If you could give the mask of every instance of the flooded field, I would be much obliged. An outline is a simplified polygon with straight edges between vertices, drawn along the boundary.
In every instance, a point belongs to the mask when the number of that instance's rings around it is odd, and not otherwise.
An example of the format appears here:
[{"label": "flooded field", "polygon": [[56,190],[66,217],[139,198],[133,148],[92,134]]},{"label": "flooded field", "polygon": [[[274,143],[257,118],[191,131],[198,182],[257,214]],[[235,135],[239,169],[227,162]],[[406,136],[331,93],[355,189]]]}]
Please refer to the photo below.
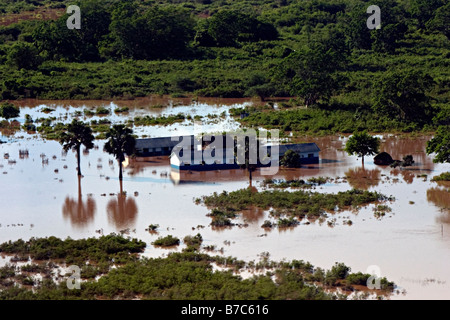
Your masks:
[{"label": "flooded field", "polygon": [[[10,136],[2,135],[0,140],[7,142],[0,145],[0,177],[1,181],[0,242],[11,240],[50,236],[80,238],[118,232],[142,239],[148,243],[145,255],[155,257],[167,254],[170,250],[156,248],[149,244],[158,237],[170,234],[182,238],[186,235],[202,234],[205,246],[214,245],[227,256],[231,255],[246,260],[258,260],[261,252],[269,252],[271,260],[302,259],[320,267],[329,268],[336,262],[342,262],[351,267],[353,272],[366,272],[370,265],[378,266],[382,275],[397,284],[399,292],[391,299],[450,299],[450,200],[448,186],[429,181],[432,177],[450,169],[449,164],[434,164],[431,157],[426,155],[425,146],[430,137],[407,138],[386,135],[382,137],[381,151],[389,152],[395,160],[409,154],[414,156],[415,166],[404,169],[376,166],[371,157],[366,158],[364,168],[359,158],[347,156],[343,149],[347,138],[338,136],[301,138],[301,142],[316,142],[320,149],[320,163],[296,169],[281,169],[273,179],[304,179],[321,176],[334,178],[333,182],[318,187],[313,191],[331,193],[357,188],[377,191],[397,199],[386,204],[393,210],[380,217],[374,215],[373,204],[355,212],[343,212],[330,215],[325,223],[303,221],[296,228],[266,230],[261,227],[269,212],[262,210],[247,210],[237,219],[248,226],[217,230],[209,226],[208,208],[195,203],[194,199],[214,192],[231,191],[248,187],[249,181],[246,171],[240,170],[182,173],[172,172],[167,157],[155,158],[153,162],[127,164],[124,173],[123,189],[127,194],[126,198],[119,196],[118,166],[113,157],[103,152],[104,140],[95,140],[96,148],[82,154],[81,163],[83,178],[79,180],[76,174],[76,159],[74,153],[63,154],[60,144],[55,141],[45,141],[37,135],[28,135],[22,131]],[[212,101],[168,103],[168,107],[152,108],[147,106],[163,102],[146,101],[139,103],[129,102],[130,113],[122,116],[113,114],[105,116],[115,122],[143,114],[165,115],[182,113],[203,116],[202,123],[190,121],[167,126],[138,127],[135,131],[139,136],[158,136],[227,131],[238,128],[239,124],[228,115],[229,108],[243,105],[246,101],[216,102]],[[23,123],[26,113],[34,118],[52,116],[67,122],[71,120],[75,111],[98,106],[72,103],[57,105],[23,102],[20,119]],[[261,190],[265,177],[255,172],[252,185]],[[158,234],[152,234],[147,231],[149,224],[159,224]],[[45,106],[56,109],[47,115],[40,111]],[[105,103],[112,110],[118,105]],[[353,225],[343,224],[344,220],[351,220]],[[100,118],[96,116],[84,121]],[[181,251],[182,246],[173,250]]]}]

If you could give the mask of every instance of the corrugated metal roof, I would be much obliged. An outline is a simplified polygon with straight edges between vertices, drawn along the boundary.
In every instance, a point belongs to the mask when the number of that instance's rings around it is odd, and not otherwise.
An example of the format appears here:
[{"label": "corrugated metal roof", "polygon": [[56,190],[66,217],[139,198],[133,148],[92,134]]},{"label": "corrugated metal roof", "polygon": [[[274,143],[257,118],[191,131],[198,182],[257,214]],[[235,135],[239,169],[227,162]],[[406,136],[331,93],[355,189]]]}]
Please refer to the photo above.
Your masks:
[{"label": "corrugated metal roof", "polygon": [[[135,146],[137,149],[150,148],[162,148],[167,147],[172,148],[176,146],[182,140],[180,139],[184,136],[176,136],[172,137],[164,137],[152,138],[140,139],[136,139],[136,143]],[[185,137],[189,138],[193,139],[193,136],[187,136]]]},{"label": "corrugated metal roof", "polygon": [[287,150],[292,150],[298,153],[310,153],[319,152],[320,148],[315,144],[317,143],[304,143],[300,144],[291,144],[279,145],[279,150],[280,154],[284,154]]}]

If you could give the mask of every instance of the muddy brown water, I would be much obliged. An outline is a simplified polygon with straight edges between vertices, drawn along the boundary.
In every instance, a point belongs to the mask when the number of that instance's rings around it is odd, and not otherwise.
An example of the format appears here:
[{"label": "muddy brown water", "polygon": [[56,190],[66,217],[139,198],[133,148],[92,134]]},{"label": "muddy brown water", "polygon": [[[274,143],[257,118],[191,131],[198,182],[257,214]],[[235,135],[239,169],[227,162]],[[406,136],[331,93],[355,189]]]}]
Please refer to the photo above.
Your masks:
[{"label": "muddy brown water", "polygon": [[[435,164],[425,152],[426,143],[431,137],[406,138],[389,135],[382,136],[381,150],[390,153],[395,160],[412,153],[416,164],[408,169],[396,169],[374,165],[372,157],[365,157],[364,169],[359,158],[349,156],[342,150],[347,138],[339,136],[300,138],[307,142],[316,142],[320,148],[320,163],[296,169],[281,169],[272,179],[305,179],[322,176],[340,179],[313,189],[318,192],[335,192],[358,188],[377,191],[397,198],[393,203],[386,203],[393,211],[380,218],[374,216],[372,204],[356,212],[347,211],[330,215],[327,221],[335,220],[330,228],[326,222],[302,223],[295,228],[266,230],[260,226],[268,217],[268,210],[249,208],[235,221],[248,226],[223,229],[211,229],[208,208],[194,203],[195,198],[225,190],[229,192],[249,186],[248,175],[242,170],[229,170],[205,172],[172,172],[167,157],[155,158],[153,162],[129,164],[125,169],[123,187],[127,197],[119,197],[118,165],[112,157],[102,151],[104,141],[96,141],[98,148],[83,154],[81,160],[82,178],[79,184],[76,172],[76,158],[74,153],[63,154],[59,142],[42,140],[39,136],[19,132],[11,136],[0,136],[6,143],[0,145],[0,225],[0,242],[11,240],[50,236],[80,238],[120,232],[146,241],[148,246],[144,254],[151,257],[163,256],[172,251],[181,251],[183,245],[170,250],[155,248],[150,243],[160,236],[171,234],[182,239],[185,235],[201,233],[205,245],[215,245],[217,249],[223,248],[225,254],[248,260],[259,260],[259,254],[269,251],[271,259],[303,259],[328,270],[336,262],[344,262],[355,272],[366,272],[369,266],[377,265],[383,275],[398,285],[398,290],[407,293],[393,295],[390,299],[450,299],[450,203],[448,186],[430,181],[433,176],[450,170],[449,164]],[[145,127],[140,134],[154,136],[183,131],[191,132],[194,126],[192,122],[165,127]],[[240,102],[228,104],[210,104],[203,110],[202,105],[190,106],[199,114],[221,114]],[[236,127],[232,119],[226,117],[217,123],[206,124],[201,128]],[[158,111],[162,114],[188,112],[189,106],[170,106]],[[66,121],[70,121],[73,110],[83,110],[75,106],[56,106],[56,114],[68,113]],[[39,106],[22,106],[21,119],[27,113],[39,117]],[[252,185],[261,190],[261,183],[267,177],[255,172]],[[149,224],[160,224],[158,232],[152,234],[145,230]],[[344,220],[352,220],[352,226],[344,224]]]}]

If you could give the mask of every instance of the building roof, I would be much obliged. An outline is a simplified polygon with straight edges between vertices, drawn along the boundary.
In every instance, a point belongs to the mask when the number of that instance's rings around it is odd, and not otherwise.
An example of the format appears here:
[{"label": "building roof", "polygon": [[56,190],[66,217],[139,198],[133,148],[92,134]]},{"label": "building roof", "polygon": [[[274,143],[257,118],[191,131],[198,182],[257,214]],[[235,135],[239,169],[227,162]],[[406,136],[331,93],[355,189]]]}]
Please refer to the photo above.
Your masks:
[{"label": "building roof", "polygon": [[[176,136],[172,137],[164,137],[152,138],[140,139],[136,139],[136,143],[135,146],[137,149],[150,148],[161,148],[168,147],[172,148],[176,146],[182,140],[180,139],[184,136]],[[193,139],[193,136],[185,136],[187,137]]]},{"label": "building roof", "polygon": [[319,152],[320,148],[315,144],[317,143],[303,143],[301,144],[291,144],[279,145],[279,154],[283,154],[289,150],[292,150],[298,153],[312,153]]}]

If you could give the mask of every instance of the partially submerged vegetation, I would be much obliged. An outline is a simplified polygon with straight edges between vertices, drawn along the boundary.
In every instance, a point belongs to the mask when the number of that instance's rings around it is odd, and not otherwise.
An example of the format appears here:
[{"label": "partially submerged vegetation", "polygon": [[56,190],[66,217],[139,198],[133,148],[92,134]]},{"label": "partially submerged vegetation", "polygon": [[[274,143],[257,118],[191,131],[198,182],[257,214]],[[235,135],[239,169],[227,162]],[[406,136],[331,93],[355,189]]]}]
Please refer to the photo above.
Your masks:
[{"label": "partially submerged vegetation", "polygon": [[[366,287],[370,274],[351,273],[351,268],[342,263],[337,263],[329,270],[315,267],[308,262],[297,260],[276,262],[270,260],[267,253],[262,254],[259,262],[251,261],[247,263],[232,257],[213,256],[199,252],[203,240],[200,234],[183,238],[188,248],[178,253],[171,253],[165,258],[149,258],[132,256],[136,252],[142,252],[144,244],[134,239],[126,239],[116,235],[103,236],[99,239],[63,240],[57,238],[22,240],[0,244],[2,254],[27,254],[34,258],[32,262],[19,266],[13,263],[0,268],[0,300],[17,299],[21,300],[114,299],[177,299],[222,300],[226,299],[241,300],[300,299],[346,299],[350,293],[356,293],[356,297],[364,299],[373,294],[380,298],[391,295],[395,286],[385,278],[380,279],[381,286],[379,290],[370,290]],[[66,283],[71,274],[58,273],[58,266],[65,266],[76,263],[81,267],[81,278],[80,289],[69,290]],[[52,244],[47,247],[58,253],[53,259],[49,254],[41,255],[43,244]],[[235,272],[249,271],[257,273],[246,279],[230,272],[230,268]],[[89,252],[88,256],[83,255],[80,259],[72,259],[81,252]],[[223,267],[225,270],[213,271],[213,264]],[[123,260],[124,252],[129,257]],[[101,261],[104,265],[98,266]],[[117,257],[122,257],[118,262]]]},{"label": "partially submerged vegetation", "polygon": [[[377,192],[366,191],[354,189],[336,194],[328,194],[299,190],[290,192],[279,190],[268,190],[257,192],[250,189],[242,189],[231,192],[224,191],[220,194],[216,193],[196,199],[196,203],[203,203],[213,211],[208,215],[213,218],[211,226],[229,226],[233,225],[231,219],[237,216],[237,212],[254,207],[260,208],[266,210],[271,209],[271,216],[279,219],[278,226],[284,227],[297,225],[299,220],[306,218],[314,220],[314,219],[326,217],[326,212],[333,213],[345,210],[357,209],[362,206],[383,201],[393,201],[394,197],[389,197]],[[264,227],[270,227],[267,222]]]},{"label": "partially submerged vegetation", "polygon": [[437,181],[435,182],[442,181],[450,181],[450,172],[444,172],[439,175],[435,176],[430,180],[433,181]]},{"label": "partially submerged vegetation", "polygon": [[91,238],[78,240],[74,240],[70,238],[63,240],[53,236],[46,238],[32,238],[27,241],[22,240],[10,241],[0,244],[0,252],[20,256],[37,260],[62,259],[68,263],[75,264],[83,264],[87,261],[94,263],[106,262],[110,264],[113,259],[117,263],[124,263],[133,260],[133,254],[141,253],[146,246],[145,242],[135,239],[130,240],[115,234],[111,234],[95,238]]},{"label": "partially submerged vegetation", "polygon": [[180,242],[179,238],[175,237],[172,236],[172,235],[168,235],[164,237],[160,237],[153,242],[151,243],[155,246],[168,247],[176,246],[180,244]]},{"label": "partially submerged vegetation", "polygon": [[267,178],[263,181],[262,185],[266,187],[275,188],[282,188],[280,189],[289,188],[304,188],[306,189],[311,188],[325,184],[325,183],[333,181],[334,179],[327,177],[323,177],[313,177],[306,180],[300,179],[289,180],[279,179],[275,179]]}]

